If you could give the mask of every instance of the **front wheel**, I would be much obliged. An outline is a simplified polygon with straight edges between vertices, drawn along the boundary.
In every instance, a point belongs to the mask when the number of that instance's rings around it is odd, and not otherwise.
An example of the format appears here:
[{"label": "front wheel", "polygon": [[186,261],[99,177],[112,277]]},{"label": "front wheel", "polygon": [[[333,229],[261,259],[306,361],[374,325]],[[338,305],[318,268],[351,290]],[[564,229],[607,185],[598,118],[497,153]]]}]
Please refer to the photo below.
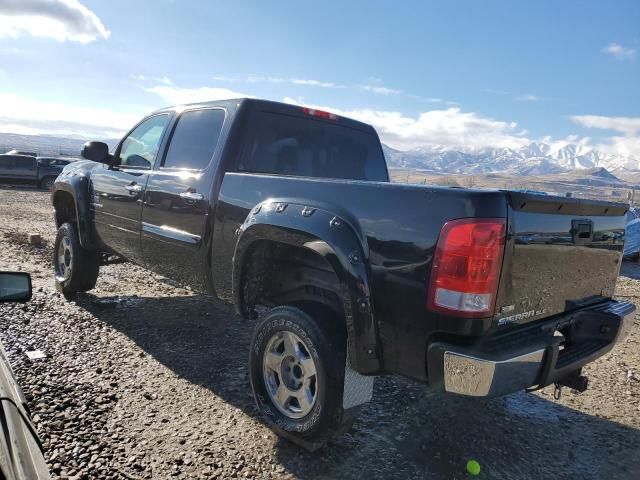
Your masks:
[{"label": "front wheel", "polygon": [[55,276],[56,288],[68,298],[78,292],[84,292],[93,289],[96,283],[99,271],[99,257],[97,253],[86,250],[81,246],[76,225],[72,223],[65,223],[59,228],[55,239],[53,261],[55,269]]},{"label": "front wheel", "polygon": [[335,433],[347,429],[353,420],[353,412],[343,410],[343,394],[346,353],[346,337],[329,318],[314,318],[297,308],[285,306],[272,309],[256,327],[252,340],[250,356],[250,378],[256,404],[258,408],[276,432],[310,450],[320,447]]}]

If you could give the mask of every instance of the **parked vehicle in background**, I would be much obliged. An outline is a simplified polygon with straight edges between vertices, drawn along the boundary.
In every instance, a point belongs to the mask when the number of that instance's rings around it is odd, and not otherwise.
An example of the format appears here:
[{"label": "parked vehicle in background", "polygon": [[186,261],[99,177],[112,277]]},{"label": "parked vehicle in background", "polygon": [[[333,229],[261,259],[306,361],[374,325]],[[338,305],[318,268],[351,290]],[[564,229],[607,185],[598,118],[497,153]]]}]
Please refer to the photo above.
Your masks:
[{"label": "parked vehicle in background", "polygon": [[636,207],[632,207],[627,214],[627,221],[625,234],[624,257],[631,259],[638,259],[640,252],[640,210]]},{"label": "parked vehicle in background", "polygon": [[44,167],[58,167],[63,168],[70,163],[77,160],[73,158],[59,157],[50,157],[38,156],[37,159],[39,166]]},{"label": "parked vehicle in background", "polygon": [[63,168],[74,160],[65,158],[45,157],[38,157],[14,153],[0,154],[0,181],[7,181],[19,183],[28,183],[35,184],[44,189],[50,189],[54,182],[55,178],[59,175]]},{"label": "parked vehicle in background", "polygon": [[612,298],[622,256],[627,205],[520,192],[479,190],[390,183],[382,148],[375,130],[369,125],[320,110],[252,99],[239,99],[168,108],[150,114],[134,127],[110,154],[107,144],[89,141],[82,150],[86,160],[67,166],[56,181],[52,198],[58,228],[53,257],[56,285],[67,297],[94,288],[104,253],[121,257],[233,303],[244,318],[262,317],[255,329],[250,348],[249,373],[257,407],[277,432],[311,449],[349,426],[361,405],[372,398],[374,375],[395,373],[429,384],[437,391],[476,397],[493,397],[556,383],[582,391],[588,386],[580,368],[604,354],[627,335],[634,318],[635,306]]},{"label": "parked vehicle in background", "polygon": [[22,151],[14,149],[4,153],[8,154],[21,155],[23,155],[37,157],[38,155],[36,152]]},{"label": "parked vehicle in background", "polygon": [[[42,447],[34,426],[31,421],[24,396],[16,380],[9,363],[4,349],[0,344],[0,480],[40,480],[49,479],[50,475],[42,451]],[[32,291],[30,275],[20,272],[0,272],[0,303],[9,302],[27,302],[31,297]]]}]

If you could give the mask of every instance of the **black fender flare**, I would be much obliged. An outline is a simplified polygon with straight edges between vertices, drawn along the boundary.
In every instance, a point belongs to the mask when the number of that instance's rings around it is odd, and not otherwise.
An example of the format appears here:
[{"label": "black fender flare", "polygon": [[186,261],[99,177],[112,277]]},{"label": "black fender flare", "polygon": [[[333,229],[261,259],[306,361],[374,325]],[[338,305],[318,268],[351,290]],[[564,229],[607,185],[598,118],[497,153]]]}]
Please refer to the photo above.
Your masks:
[{"label": "black fender flare", "polygon": [[341,285],[341,299],[347,330],[349,360],[353,369],[362,374],[380,373],[382,369],[381,355],[371,295],[370,274],[368,270],[368,247],[354,220],[337,215],[326,205],[315,205],[293,199],[270,199],[255,206],[236,232],[237,238],[233,259],[232,283],[234,303],[242,315],[241,283],[246,253],[256,241],[270,240],[308,249],[322,256],[331,265]]},{"label": "black fender flare", "polygon": [[[93,232],[93,228],[90,205],[91,197],[89,189],[89,180],[87,176],[83,175],[77,175],[75,176],[60,176],[56,179],[52,196],[52,203],[55,209],[62,195],[69,195],[72,199],[75,208],[78,231],[81,246],[88,250],[95,250],[96,247]],[[56,213],[55,219],[57,229],[61,226]]]}]

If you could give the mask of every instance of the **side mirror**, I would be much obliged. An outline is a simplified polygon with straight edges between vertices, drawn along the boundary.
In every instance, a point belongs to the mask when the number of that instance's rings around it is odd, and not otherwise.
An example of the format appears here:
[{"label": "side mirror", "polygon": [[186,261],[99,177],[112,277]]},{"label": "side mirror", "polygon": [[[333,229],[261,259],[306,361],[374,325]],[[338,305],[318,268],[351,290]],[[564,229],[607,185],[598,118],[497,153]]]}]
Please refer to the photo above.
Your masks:
[{"label": "side mirror", "polygon": [[109,154],[109,148],[107,144],[103,142],[94,141],[85,143],[81,151],[81,156],[86,159],[105,164],[110,165],[111,163],[111,157]]},{"label": "side mirror", "polygon": [[32,293],[32,287],[31,278],[28,273],[20,272],[0,272],[0,303],[5,302],[26,302],[31,299]]}]

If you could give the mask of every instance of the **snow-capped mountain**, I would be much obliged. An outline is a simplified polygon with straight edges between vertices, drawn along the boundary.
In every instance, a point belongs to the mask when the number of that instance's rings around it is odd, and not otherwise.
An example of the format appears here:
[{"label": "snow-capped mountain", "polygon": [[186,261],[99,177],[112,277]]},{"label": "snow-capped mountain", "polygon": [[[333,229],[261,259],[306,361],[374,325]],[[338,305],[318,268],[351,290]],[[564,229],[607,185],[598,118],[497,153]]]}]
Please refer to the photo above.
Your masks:
[{"label": "snow-capped mountain", "polygon": [[441,145],[430,145],[407,151],[400,151],[383,144],[383,148],[390,167],[412,168],[439,173],[478,174],[485,173],[504,172],[522,175],[539,175],[564,172],[579,169],[605,168],[610,171],[621,169],[632,170],[640,170],[640,159],[613,155],[597,151],[584,146],[571,144],[555,149],[546,143],[534,142],[517,149],[505,148],[472,150],[466,151],[452,149]]}]

